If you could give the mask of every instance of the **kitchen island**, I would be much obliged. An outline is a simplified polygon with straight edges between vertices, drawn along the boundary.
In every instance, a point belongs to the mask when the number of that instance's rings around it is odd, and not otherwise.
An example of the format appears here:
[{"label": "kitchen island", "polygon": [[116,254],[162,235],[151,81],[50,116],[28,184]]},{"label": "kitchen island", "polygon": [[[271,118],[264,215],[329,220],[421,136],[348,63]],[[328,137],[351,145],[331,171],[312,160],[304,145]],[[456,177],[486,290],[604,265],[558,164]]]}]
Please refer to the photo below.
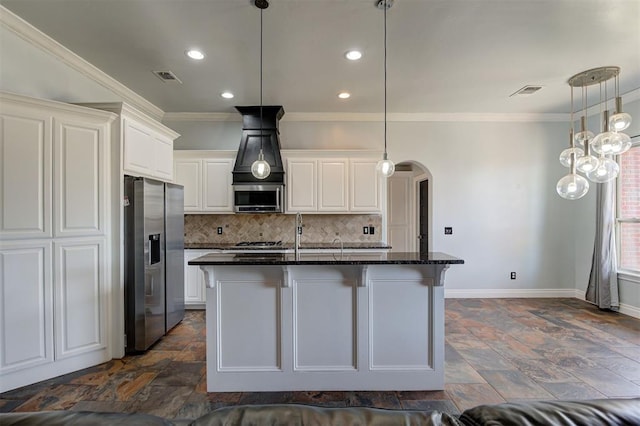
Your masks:
[{"label": "kitchen island", "polygon": [[209,392],[232,391],[359,390],[439,390],[444,388],[444,271],[452,264],[463,264],[463,260],[441,253],[305,253],[300,255],[277,253],[211,253],[190,261],[188,265],[198,265],[204,271],[207,283],[206,320],[207,324],[207,388]]}]

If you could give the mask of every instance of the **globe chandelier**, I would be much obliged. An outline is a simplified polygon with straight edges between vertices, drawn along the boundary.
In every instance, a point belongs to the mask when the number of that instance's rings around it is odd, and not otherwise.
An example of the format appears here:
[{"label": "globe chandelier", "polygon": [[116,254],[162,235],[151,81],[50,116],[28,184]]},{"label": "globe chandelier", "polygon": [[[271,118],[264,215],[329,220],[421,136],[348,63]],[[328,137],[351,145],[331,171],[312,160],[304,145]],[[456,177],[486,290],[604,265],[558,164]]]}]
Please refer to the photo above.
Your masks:
[{"label": "globe chandelier", "polygon": [[[619,93],[619,79],[620,67],[608,66],[587,70],[572,76],[568,81],[571,91],[571,108],[569,140],[569,147],[561,152],[559,160],[562,165],[570,168],[570,173],[560,179],[557,184],[556,189],[559,195],[565,199],[574,200],[582,197],[589,191],[589,181],[597,183],[604,183],[616,179],[619,173],[619,166],[613,157],[624,153],[631,148],[631,138],[622,131],[629,127],[631,120],[631,115],[622,111],[622,99]],[[595,135],[587,129],[587,87],[598,84],[600,89],[600,98],[601,132]],[[574,88],[580,88],[582,101],[582,115],[580,119],[580,132],[574,133]],[[615,113],[610,116],[607,107],[608,100],[607,91],[607,81],[614,79],[615,103]],[[583,173],[586,177],[581,176],[578,172]]]}]

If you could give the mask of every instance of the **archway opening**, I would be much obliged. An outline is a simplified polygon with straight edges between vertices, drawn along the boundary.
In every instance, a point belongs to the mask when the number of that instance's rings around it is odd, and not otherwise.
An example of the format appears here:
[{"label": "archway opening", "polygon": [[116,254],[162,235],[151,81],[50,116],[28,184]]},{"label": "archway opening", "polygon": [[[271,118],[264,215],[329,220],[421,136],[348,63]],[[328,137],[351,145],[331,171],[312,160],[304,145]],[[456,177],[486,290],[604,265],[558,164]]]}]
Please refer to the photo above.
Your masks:
[{"label": "archway opening", "polygon": [[432,192],[433,179],[429,169],[417,161],[404,161],[397,164],[395,173],[387,181],[387,241],[392,247],[392,251],[403,252],[428,252],[432,246]]}]

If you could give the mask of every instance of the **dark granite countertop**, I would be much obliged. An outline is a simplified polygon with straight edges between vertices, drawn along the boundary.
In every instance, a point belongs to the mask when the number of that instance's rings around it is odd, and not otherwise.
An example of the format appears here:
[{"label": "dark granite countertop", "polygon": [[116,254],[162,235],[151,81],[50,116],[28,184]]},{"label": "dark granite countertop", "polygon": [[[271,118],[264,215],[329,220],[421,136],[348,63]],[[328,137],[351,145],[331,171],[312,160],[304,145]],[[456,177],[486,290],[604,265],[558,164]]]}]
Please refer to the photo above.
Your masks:
[{"label": "dark granite countertop", "polygon": [[369,265],[416,264],[464,264],[463,260],[447,254],[438,252],[421,253],[415,252],[390,252],[386,253],[346,253],[342,254],[312,253],[303,253],[296,259],[295,254],[270,253],[210,253],[187,262],[191,265]]},{"label": "dark granite countertop", "polygon": [[[232,243],[217,243],[209,242],[207,243],[185,243],[184,249],[195,249],[204,250],[208,249],[215,250],[224,250],[245,251],[250,250],[254,251],[259,250],[267,250],[271,251],[278,250],[294,250],[294,243],[284,243],[280,246],[245,246],[239,247]],[[380,242],[344,242],[342,249],[347,250],[385,250],[392,249],[390,245]],[[341,243],[300,243],[300,249],[305,250],[341,250]]]}]

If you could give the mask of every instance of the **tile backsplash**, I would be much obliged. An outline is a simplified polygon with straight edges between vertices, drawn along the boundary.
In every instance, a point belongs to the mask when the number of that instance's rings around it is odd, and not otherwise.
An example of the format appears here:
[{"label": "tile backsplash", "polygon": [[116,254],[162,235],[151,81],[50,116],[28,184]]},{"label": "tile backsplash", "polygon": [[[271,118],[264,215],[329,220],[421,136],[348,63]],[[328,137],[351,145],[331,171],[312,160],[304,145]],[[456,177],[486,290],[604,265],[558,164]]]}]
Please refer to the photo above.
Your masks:
[{"label": "tile backsplash", "polygon": [[[207,215],[187,214],[185,218],[185,243],[236,243],[242,241],[281,241],[285,243],[292,243],[294,239],[295,215],[283,214],[233,214],[223,215],[211,214]],[[332,242],[336,237],[340,237],[344,242],[376,242],[382,240],[381,230],[382,220],[382,215],[312,214],[303,214],[302,218],[303,226],[302,243],[312,242],[317,243]],[[373,235],[363,233],[364,226],[372,226],[376,230]],[[217,227],[222,227],[223,233],[218,236]]]}]

